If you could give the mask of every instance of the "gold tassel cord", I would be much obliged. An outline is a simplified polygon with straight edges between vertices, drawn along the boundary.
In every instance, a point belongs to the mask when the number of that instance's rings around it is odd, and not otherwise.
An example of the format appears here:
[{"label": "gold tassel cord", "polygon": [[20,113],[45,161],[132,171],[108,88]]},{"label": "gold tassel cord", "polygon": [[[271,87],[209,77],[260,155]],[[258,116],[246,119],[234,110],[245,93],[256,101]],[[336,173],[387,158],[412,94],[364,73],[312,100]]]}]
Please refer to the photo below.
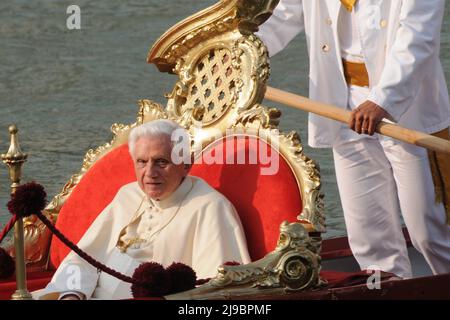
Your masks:
[{"label": "gold tassel cord", "polygon": [[[443,203],[446,211],[447,219],[447,224],[450,225],[450,205],[449,201],[450,197],[450,154],[443,153],[429,150],[428,155],[434,184],[435,188],[435,195],[436,203]],[[450,133],[449,128],[442,130],[432,135],[443,139],[450,140]]]}]

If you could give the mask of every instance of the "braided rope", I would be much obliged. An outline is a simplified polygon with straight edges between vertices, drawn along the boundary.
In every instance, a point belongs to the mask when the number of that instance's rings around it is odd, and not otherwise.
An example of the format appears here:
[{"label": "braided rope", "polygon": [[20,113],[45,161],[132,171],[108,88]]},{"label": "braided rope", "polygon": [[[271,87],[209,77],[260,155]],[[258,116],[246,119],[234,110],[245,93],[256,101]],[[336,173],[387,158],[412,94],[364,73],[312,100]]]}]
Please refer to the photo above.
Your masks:
[{"label": "braided rope", "polygon": [[93,258],[82,250],[76,245],[67,238],[49,221],[47,217],[40,212],[37,213],[38,218],[49,228],[54,235],[73,251],[77,253],[79,256],[85,260],[90,264],[100,270],[110,275],[128,283],[143,285],[144,283],[125,275],[110,268],[98,261]]},{"label": "braided rope", "polygon": [[[46,216],[39,212],[37,215],[40,220],[45,224],[54,235],[68,247],[75,252],[82,258],[90,264],[100,270],[110,275],[128,283],[138,284],[142,285],[144,283],[133,278],[125,275],[110,268],[98,261],[93,258],[82,250],[61,233]],[[13,215],[13,216],[10,220],[5,226],[3,230],[0,235],[0,244],[9,232],[14,226],[17,219],[17,215]],[[209,281],[210,277],[206,279],[199,279],[196,281],[196,285],[201,285]]]},{"label": "braided rope", "polygon": [[0,243],[1,243],[9,232],[14,226],[14,225],[17,220],[17,216],[15,215],[13,215],[13,216],[10,220],[5,226],[0,235]]}]

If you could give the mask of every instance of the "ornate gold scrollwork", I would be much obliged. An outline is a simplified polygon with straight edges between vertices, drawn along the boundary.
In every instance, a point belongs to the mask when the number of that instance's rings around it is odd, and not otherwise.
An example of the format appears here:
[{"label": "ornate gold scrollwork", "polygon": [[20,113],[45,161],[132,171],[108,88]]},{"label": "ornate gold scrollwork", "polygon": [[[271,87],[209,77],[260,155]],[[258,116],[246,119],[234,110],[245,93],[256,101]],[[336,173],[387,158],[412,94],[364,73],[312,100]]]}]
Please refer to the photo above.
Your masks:
[{"label": "ornate gold scrollwork", "polygon": [[239,30],[242,34],[250,34],[257,31],[259,26],[271,16],[273,11],[278,4],[280,0],[242,0],[237,2],[237,16],[239,20],[238,26]]},{"label": "ornate gold scrollwork", "polygon": [[174,68],[178,60],[189,52],[193,48],[218,35],[231,31],[238,30],[241,34],[246,35],[253,33],[260,24],[270,17],[279,0],[222,0],[216,4],[197,13],[189,17],[172,27],[158,39],[152,47],[148,55],[147,61],[156,65],[161,72],[174,72]]},{"label": "ornate gold scrollwork", "polygon": [[207,283],[195,289],[180,293],[166,296],[165,299],[224,299],[230,296],[241,298],[259,294],[288,292],[316,288],[324,284],[319,276],[321,259],[318,251],[302,224],[297,222],[291,223],[283,222],[280,227],[280,236],[275,250],[259,260],[245,265],[230,266],[224,265],[219,267],[217,275]]},{"label": "ornate gold scrollwork", "polygon": [[[24,242],[25,262],[28,268],[37,269],[43,269],[47,264],[48,254],[50,245],[51,233],[41,221],[34,216],[31,216],[23,219],[24,231]],[[6,245],[7,251],[11,256],[15,258],[15,251],[12,241]],[[47,213],[44,214],[52,221],[55,221],[53,217]]]}]

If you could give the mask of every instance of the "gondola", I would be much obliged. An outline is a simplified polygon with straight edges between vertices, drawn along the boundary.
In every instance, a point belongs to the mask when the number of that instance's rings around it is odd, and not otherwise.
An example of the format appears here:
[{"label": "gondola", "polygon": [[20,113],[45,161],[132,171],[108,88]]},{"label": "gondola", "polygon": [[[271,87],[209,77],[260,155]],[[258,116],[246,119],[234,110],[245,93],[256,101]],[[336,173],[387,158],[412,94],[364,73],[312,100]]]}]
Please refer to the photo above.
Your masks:
[{"label": "gondola", "polygon": [[[120,187],[134,179],[131,160],[128,153],[127,138],[130,129],[145,122],[163,118],[175,120],[190,132],[196,161],[190,173],[202,178],[230,199],[238,211],[246,233],[252,264],[218,266],[217,276],[191,290],[157,297],[166,300],[177,299],[328,300],[367,299],[450,299],[450,274],[432,275],[424,260],[409,243],[414,275],[413,279],[399,279],[392,275],[374,270],[360,270],[349,248],[347,238],[323,239],[326,234],[324,203],[326,196],[322,193],[319,164],[304,154],[300,135],[296,132],[283,133],[280,129],[281,111],[263,106],[270,70],[267,49],[254,33],[259,25],[270,15],[277,1],[257,1],[223,0],[213,6],[191,16],[172,27],[157,40],[148,54],[148,62],[156,65],[159,71],[175,74],[177,79],[165,106],[149,100],[139,100],[137,119],[133,124],[112,124],[112,141],[87,152],[80,172],[74,174],[42,213],[73,242],[77,242],[95,218],[110,201]],[[28,299],[30,292],[43,288],[50,280],[55,269],[70,250],[36,217],[23,218],[17,230],[23,230],[23,247],[25,252],[16,251],[14,246],[5,247],[8,253],[17,258],[15,275],[0,281],[0,299]],[[20,162],[20,150],[17,139],[17,128],[10,127],[12,145],[4,160]],[[203,160],[219,153],[236,160],[209,163]],[[269,173],[272,163],[262,160],[260,150],[264,150],[269,158],[277,162],[275,172]],[[237,163],[238,154],[249,160],[251,154],[259,154],[253,163]],[[16,175],[21,170],[18,165]]]}]

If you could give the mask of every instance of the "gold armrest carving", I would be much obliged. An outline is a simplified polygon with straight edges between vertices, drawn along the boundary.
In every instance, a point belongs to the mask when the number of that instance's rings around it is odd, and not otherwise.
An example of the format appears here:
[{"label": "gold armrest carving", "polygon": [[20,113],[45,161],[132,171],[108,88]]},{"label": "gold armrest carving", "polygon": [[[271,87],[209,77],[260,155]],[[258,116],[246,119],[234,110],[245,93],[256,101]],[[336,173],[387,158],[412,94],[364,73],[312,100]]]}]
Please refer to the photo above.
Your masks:
[{"label": "gold armrest carving", "polygon": [[316,239],[309,237],[308,232],[302,224],[297,222],[291,223],[283,222],[280,227],[280,236],[275,250],[268,254],[263,259],[244,265],[231,266],[225,265],[219,267],[217,275],[207,283],[194,289],[176,294],[165,296],[166,299],[176,300],[181,299],[224,299],[231,297],[243,299],[266,294],[286,294],[306,290],[310,290],[320,287],[325,283],[319,276],[321,259],[319,255],[320,247]]},{"label": "gold armrest carving", "polygon": [[[24,223],[24,240],[25,262],[29,270],[42,270],[47,269],[49,251],[52,234],[42,222],[35,216],[31,216],[23,219]],[[6,251],[15,259],[15,251],[12,239],[6,246]],[[51,221],[55,222],[55,217],[47,212],[43,212]]]}]

